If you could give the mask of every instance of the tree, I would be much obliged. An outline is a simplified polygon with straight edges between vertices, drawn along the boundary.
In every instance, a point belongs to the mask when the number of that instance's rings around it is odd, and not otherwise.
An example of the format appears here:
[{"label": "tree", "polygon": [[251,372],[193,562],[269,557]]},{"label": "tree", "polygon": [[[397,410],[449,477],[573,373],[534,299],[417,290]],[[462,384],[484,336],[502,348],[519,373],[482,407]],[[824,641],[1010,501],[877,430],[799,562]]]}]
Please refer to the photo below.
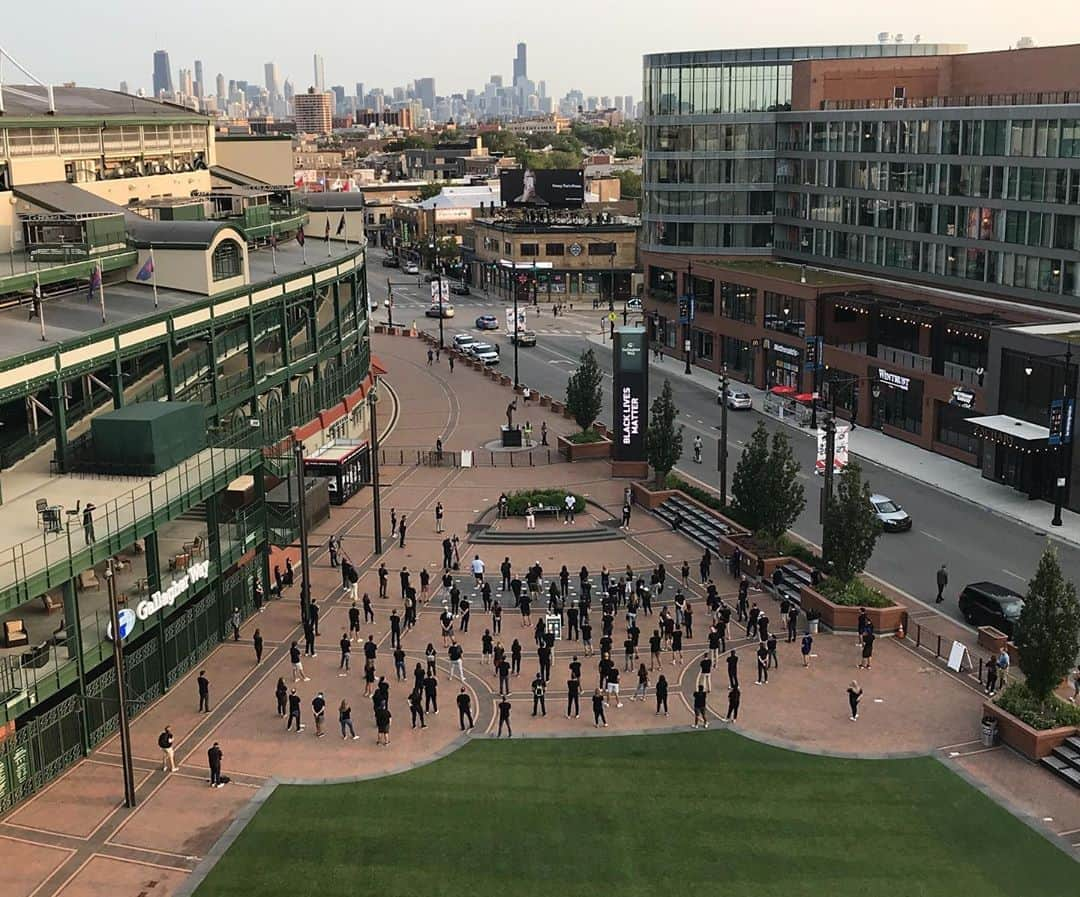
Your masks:
[{"label": "tree", "polygon": [[761,526],[762,532],[771,544],[775,546],[779,540],[794,523],[802,512],[806,503],[803,485],[798,481],[800,466],[794,455],[787,434],[778,430],[773,435],[763,492],[765,497]]},{"label": "tree", "polygon": [[1020,655],[1019,664],[1025,676],[1029,692],[1044,708],[1054,690],[1072,668],[1080,651],[1080,608],[1074,584],[1064,579],[1055,550],[1049,543],[1041,556],[1035,575],[1029,584],[1028,592],[1014,637]]},{"label": "tree", "polygon": [[667,476],[681,457],[683,445],[683,425],[677,425],[678,410],[674,402],[670,381],[665,379],[661,393],[652,403],[646,442],[648,460],[655,472],[657,484],[662,486]]},{"label": "tree", "polygon": [[603,375],[597,363],[593,350],[589,348],[581,354],[578,368],[569,378],[566,390],[566,406],[582,431],[588,430],[599,416],[602,406],[602,389]]},{"label": "tree", "polygon": [[621,197],[624,199],[637,199],[641,198],[642,182],[641,174],[630,170],[620,170],[615,173],[620,182],[621,190]]},{"label": "tree", "polygon": [[768,443],[768,432],[763,421],[759,421],[748,442],[744,447],[734,470],[731,491],[732,496],[739,521],[754,533],[761,530],[763,517],[761,485],[767,477],[769,448]]},{"label": "tree", "polygon": [[855,462],[850,462],[839,475],[836,495],[830,503],[826,521],[823,555],[831,563],[831,572],[843,582],[848,582],[863,570],[871,557],[881,530],[880,525],[870,501],[871,491],[869,483],[862,479],[860,466]]},{"label": "tree", "polygon": [[424,200],[439,195],[442,191],[442,183],[425,183],[420,185],[419,190],[419,199]]}]

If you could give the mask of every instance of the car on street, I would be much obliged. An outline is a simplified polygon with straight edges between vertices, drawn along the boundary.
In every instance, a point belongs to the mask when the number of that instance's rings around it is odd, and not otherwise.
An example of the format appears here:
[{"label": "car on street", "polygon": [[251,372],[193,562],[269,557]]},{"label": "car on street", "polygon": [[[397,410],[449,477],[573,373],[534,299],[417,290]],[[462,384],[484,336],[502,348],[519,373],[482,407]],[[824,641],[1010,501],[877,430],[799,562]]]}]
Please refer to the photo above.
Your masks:
[{"label": "car on street", "polygon": [[402,269],[404,274],[415,275],[419,273],[419,267],[414,263],[409,262],[405,264]]},{"label": "car on street", "polygon": [[456,347],[464,351],[470,346],[477,342],[471,334],[461,333],[454,336],[453,341]]},{"label": "car on street", "polygon": [[[733,390],[729,388],[726,392],[726,403],[728,408],[732,410],[748,410],[752,408],[752,398],[748,392],[740,390]],[[721,404],[724,400],[723,390],[718,387],[717,398],[717,403]]]},{"label": "car on street", "polygon": [[498,320],[494,315],[486,314],[477,317],[475,323],[476,328],[482,330],[494,330],[498,329]]},{"label": "car on street", "polygon": [[381,263],[383,267],[390,268],[397,268],[400,266],[399,261],[395,256],[387,256],[383,258]]},{"label": "car on street", "polygon": [[453,306],[444,303],[441,307],[437,304],[430,306],[425,313],[427,317],[440,318],[450,318],[454,317],[455,313]]},{"label": "car on street", "polygon": [[472,357],[482,362],[487,365],[498,364],[500,357],[497,347],[489,343],[482,342],[478,342],[471,345],[468,350]]},{"label": "car on street", "polygon": [[536,346],[537,340],[535,331],[529,330],[521,330],[511,335],[511,343],[515,343],[520,347],[531,347]]},{"label": "car on street", "polygon": [[901,532],[910,530],[912,526],[912,519],[902,506],[887,496],[880,494],[872,494],[869,501],[884,532]]},{"label": "car on street", "polygon": [[451,293],[455,295],[470,295],[471,291],[468,285],[462,282],[455,281],[451,283],[449,288]]},{"label": "car on street", "polygon": [[1009,637],[1015,637],[1024,603],[1023,598],[1011,589],[988,581],[968,584],[959,594],[959,610],[968,623],[975,626],[992,626]]}]

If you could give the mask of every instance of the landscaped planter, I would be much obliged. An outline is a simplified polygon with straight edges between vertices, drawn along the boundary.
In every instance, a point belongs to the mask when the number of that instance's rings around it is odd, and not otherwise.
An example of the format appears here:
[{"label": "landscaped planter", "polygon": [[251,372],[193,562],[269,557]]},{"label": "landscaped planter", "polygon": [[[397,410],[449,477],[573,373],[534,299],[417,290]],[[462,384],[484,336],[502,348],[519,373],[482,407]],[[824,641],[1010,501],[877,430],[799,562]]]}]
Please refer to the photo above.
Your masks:
[{"label": "landscaped planter", "polygon": [[571,441],[560,434],[557,438],[558,451],[569,461],[574,461],[609,458],[612,445],[611,440],[603,439],[595,442],[578,444]]},{"label": "landscaped planter", "polygon": [[643,483],[632,482],[631,487],[634,503],[648,510],[654,510],[674,495],[679,494],[677,490],[653,490]]},{"label": "landscaped planter", "polygon": [[1037,761],[1049,755],[1068,738],[1079,733],[1077,727],[1072,726],[1043,730],[1035,729],[992,702],[986,700],[983,705],[983,716],[992,716],[997,720],[999,733],[1003,742],[1031,760]]},{"label": "landscaped planter", "polygon": [[553,412],[558,413],[562,413],[565,404],[554,399],[553,398],[550,403],[550,407]]},{"label": "landscaped planter", "polygon": [[550,407],[552,401],[550,396],[545,395],[541,395],[539,401],[540,407]]},{"label": "landscaped planter", "polygon": [[511,385],[512,379],[509,375],[503,374],[499,374],[499,379],[500,385],[507,386]]},{"label": "landscaped planter", "polygon": [[[822,625],[834,630],[858,631],[859,606],[840,605],[833,602],[817,591],[804,585],[800,590],[800,602],[804,611],[813,610],[819,614]],[[865,610],[876,634],[893,633],[902,627],[906,628],[907,608],[898,604],[883,608],[866,607]]]}]

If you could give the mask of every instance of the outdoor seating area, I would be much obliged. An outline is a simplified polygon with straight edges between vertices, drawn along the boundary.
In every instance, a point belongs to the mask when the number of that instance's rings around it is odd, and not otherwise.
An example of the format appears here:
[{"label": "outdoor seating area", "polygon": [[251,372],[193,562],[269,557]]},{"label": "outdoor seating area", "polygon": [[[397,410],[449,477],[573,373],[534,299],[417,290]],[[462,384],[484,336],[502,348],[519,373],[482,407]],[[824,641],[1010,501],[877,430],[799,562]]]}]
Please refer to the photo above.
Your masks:
[{"label": "outdoor seating area", "polygon": [[715,514],[676,494],[669,498],[655,510],[656,515],[701,545],[715,551],[720,537],[730,535],[734,530],[728,523]]}]

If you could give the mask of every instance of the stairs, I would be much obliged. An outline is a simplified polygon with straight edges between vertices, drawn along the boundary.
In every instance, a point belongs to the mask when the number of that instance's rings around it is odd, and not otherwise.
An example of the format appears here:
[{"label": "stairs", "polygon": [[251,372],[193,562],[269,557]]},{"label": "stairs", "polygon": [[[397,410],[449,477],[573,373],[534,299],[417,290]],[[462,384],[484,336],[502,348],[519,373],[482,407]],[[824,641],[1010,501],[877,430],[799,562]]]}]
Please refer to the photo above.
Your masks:
[{"label": "stairs", "polygon": [[1054,749],[1051,755],[1044,758],[1040,761],[1040,765],[1047,769],[1073,786],[1080,789],[1080,736],[1071,736],[1060,746]]},{"label": "stairs", "polygon": [[679,531],[701,545],[716,553],[720,536],[726,536],[731,529],[715,515],[701,508],[695,504],[677,495],[670,498],[654,510],[654,514],[669,524],[673,524],[677,515],[681,517]]}]

